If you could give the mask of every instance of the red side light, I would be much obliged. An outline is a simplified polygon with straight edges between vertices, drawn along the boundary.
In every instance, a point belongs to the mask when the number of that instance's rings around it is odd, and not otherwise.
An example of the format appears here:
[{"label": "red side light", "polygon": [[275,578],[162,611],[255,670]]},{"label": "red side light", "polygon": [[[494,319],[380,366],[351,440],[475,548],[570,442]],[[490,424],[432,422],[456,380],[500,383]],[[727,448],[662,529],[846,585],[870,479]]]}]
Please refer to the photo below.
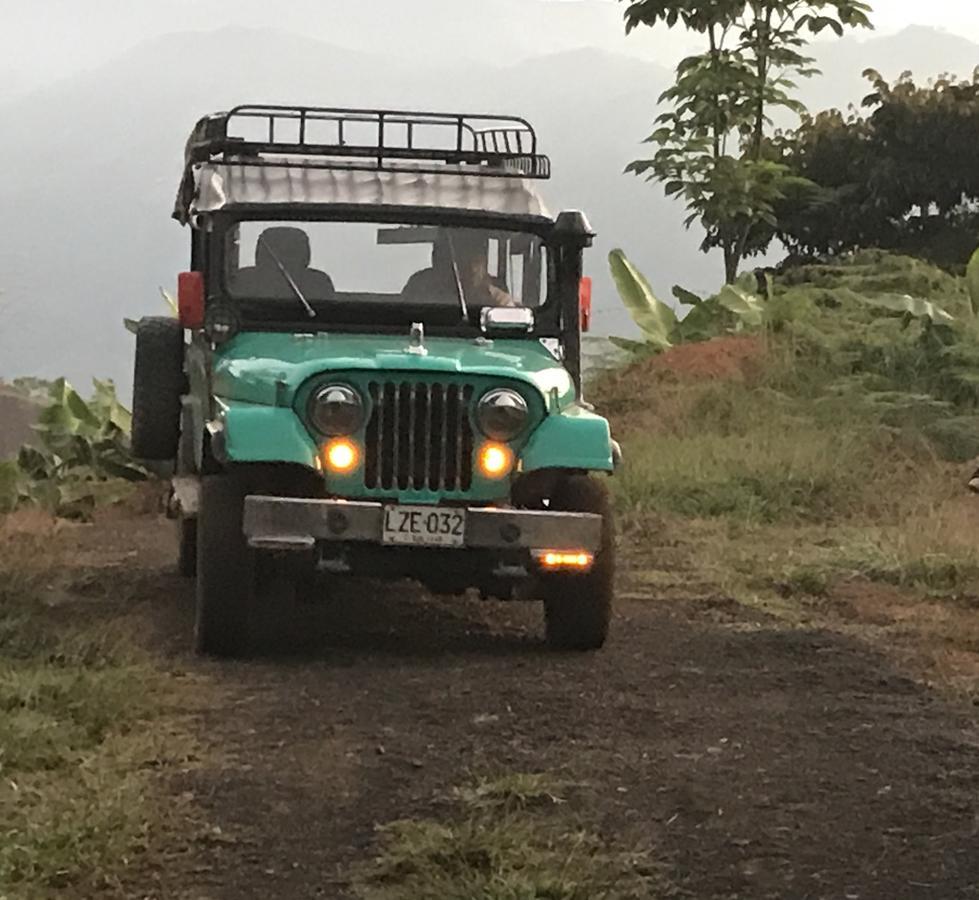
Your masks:
[{"label": "red side light", "polygon": [[204,278],[202,272],[182,272],[178,276],[178,303],[179,319],[182,326],[187,329],[198,329],[204,326],[205,298]]},{"label": "red side light", "polygon": [[581,329],[584,333],[590,331],[592,316],[592,293],[593,285],[592,278],[586,276],[581,279],[579,289],[579,303],[581,322]]}]

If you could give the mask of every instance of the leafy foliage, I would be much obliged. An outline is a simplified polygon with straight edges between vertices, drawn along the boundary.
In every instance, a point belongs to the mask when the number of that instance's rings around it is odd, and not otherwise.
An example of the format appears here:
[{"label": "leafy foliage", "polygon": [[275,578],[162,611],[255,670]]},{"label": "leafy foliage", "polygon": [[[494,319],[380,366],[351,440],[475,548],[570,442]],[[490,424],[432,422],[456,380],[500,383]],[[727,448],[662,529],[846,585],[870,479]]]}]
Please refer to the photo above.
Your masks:
[{"label": "leafy foliage", "polygon": [[119,403],[113,383],[94,381],[94,396],[86,402],[63,378],[50,384],[46,403],[36,428],[37,442],[22,448],[17,460],[0,464],[0,512],[8,512],[23,503],[35,504],[55,514],[71,517],[88,517],[99,502],[108,502],[126,496],[128,483],[144,480],[147,473],[132,459],[129,449],[131,414]]},{"label": "leafy foliage", "polygon": [[19,377],[10,382],[9,387],[13,389],[15,393],[27,399],[38,402],[42,402],[46,400],[50,393],[53,382],[34,377]]},{"label": "leafy foliage", "polygon": [[979,248],[973,254],[967,267],[966,276],[967,289],[969,293],[971,310],[974,316],[979,317]]},{"label": "leafy foliage", "polygon": [[874,88],[862,103],[869,113],[828,111],[804,119],[797,130],[777,135],[771,143],[771,157],[788,168],[801,188],[776,205],[779,238],[796,256],[836,254],[854,249],[876,247],[919,256],[961,272],[974,252],[979,221],[979,175],[973,161],[979,138],[979,69],[971,81],[960,81],[948,75],[921,87],[907,72],[892,84],[870,69],[865,73]]},{"label": "leafy foliage", "polygon": [[748,3],[735,0],[630,0],[625,15],[627,32],[641,26],[682,26],[707,38],[707,50],[685,59],[677,66],[676,83],[659,98],[672,106],[656,120],[657,127],[645,142],[659,146],[653,157],[632,163],[626,170],[663,183],[667,195],[682,196],[688,208],[687,228],[699,220],[706,233],[702,250],[723,249],[726,281],[732,284],[744,257],[764,251],[775,235],[777,206],[809,185],[767,151],[765,136],[771,108],[780,107],[802,114],[805,108],[792,95],[797,79],[816,75],[811,59],[803,54],[807,39],[829,29],[841,36],[846,27],[869,27],[869,6],[859,0],[758,0]]},{"label": "leafy foliage", "polygon": [[624,304],[645,338],[644,343],[613,338],[615,345],[632,352],[647,353],[670,348],[676,344],[709,339],[719,335],[763,326],[765,319],[765,303],[751,291],[756,282],[753,276],[746,276],[734,285],[725,285],[717,295],[706,299],[678,286],[673,291],[679,305],[678,312],[658,299],[645,276],[628,259],[621,249],[610,252],[609,261],[613,279]]},{"label": "leafy foliage", "polygon": [[894,515],[908,496],[928,493],[917,479],[941,476],[940,492],[963,490],[965,474],[943,465],[975,459],[979,451],[979,327],[971,315],[965,281],[919,260],[874,251],[834,263],[791,268],[773,278],[771,299],[763,302],[767,339],[754,342],[755,355],[732,367],[710,366],[734,351],[735,340],[675,346],[655,360],[634,357],[628,366],[598,376],[592,388],[626,445],[630,463],[615,486],[625,521],[643,521],[646,515],[676,515],[746,523],[829,522],[856,516]]}]

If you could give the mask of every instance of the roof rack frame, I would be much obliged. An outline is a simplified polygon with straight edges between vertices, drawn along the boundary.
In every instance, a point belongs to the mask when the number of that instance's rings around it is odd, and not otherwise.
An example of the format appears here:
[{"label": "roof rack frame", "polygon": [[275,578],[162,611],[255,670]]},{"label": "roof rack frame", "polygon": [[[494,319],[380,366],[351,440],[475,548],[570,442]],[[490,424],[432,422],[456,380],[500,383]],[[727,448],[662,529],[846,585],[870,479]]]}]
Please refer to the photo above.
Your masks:
[{"label": "roof rack frame", "polygon": [[[435,174],[449,172],[480,176],[543,179],[550,178],[550,159],[539,153],[537,134],[527,119],[489,114],[439,113],[393,110],[264,105],[242,105],[199,121],[187,144],[185,176],[197,163],[246,161],[251,165],[421,172]],[[418,129],[431,126],[454,136],[450,146],[424,146],[416,140]],[[249,120],[264,121],[265,140],[246,139],[232,135],[233,124]],[[308,141],[311,124],[335,125],[337,142],[328,143]],[[348,136],[354,125],[377,130],[374,143],[349,143]],[[278,137],[286,124],[291,125],[290,141]],[[402,140],[392,139],[393,128],[402,129]]]}]

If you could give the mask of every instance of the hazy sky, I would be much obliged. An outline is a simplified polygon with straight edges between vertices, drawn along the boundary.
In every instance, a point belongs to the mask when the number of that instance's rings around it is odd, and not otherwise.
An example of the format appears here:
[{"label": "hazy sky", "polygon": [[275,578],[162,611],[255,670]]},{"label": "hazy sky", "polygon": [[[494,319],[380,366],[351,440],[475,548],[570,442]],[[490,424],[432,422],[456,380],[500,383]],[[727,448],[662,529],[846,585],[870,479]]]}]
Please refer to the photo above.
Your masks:
[{"label": "hazy sky", "polygon": [[873,3],[874,9],[874,19],[879,30],[895,30],[911,24],[928,25],[975,39],[979,39],[979,5],[972,0],[930,0],[926,4],[916,0],[877,0]]},{"label": "hazy sky", "polygon": [[[336,23],[337,9],[350,10],[352,20],[357,21],[355,11],[369,9],[377,0],[343,0],[318,4],[309,0],[283,0],[279,3],[235,2],[228,0],[15,0],[0,0],[0,96],[17,81],[26,86],[52,76],[57,78],[108,59],[140,41],[166,33],[242,24],[254,27],[291,28],[297,15],[317,37],[343,31],[342,22]],[[626,41],[621,34],[622,3],[612,0],[549,0],[592,7],[592,14],[581,17],[581,36],[564,34],[559,41],[574,40],[671,64],[689,49],[689,42],[676,33],[638,34]],[[971,0],[871,0],[878,32],[891,32],[913,24],[933,26],[979,41],[979,3]],[[459,15],[467,6],[478,8],[485,0],[455,0],[445,5]],[[543,53],[549,51],[547,29],[530,28]],[[526,18],[523,11],[537,4],[532,0],[510,4],[514,16]],[[402,0],[406,8],[416,5],[424,16],[432,0]],[[312,10],[322,11],[322,22],[309,22]],[[321,33],[331,20],[341,27]],[[525,56],[527,47],[519,47],[518,53]]]}]

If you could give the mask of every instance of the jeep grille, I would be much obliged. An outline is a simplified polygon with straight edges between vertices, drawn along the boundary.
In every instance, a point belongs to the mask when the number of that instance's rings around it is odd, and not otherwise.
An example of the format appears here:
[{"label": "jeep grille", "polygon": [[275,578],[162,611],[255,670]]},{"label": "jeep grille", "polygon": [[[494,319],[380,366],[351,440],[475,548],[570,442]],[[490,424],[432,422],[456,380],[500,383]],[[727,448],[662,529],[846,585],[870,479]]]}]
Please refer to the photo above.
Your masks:
[{"label": "jeep grille", "polygon": [[469,412],[474,390],[471,385],[443,384],[426,384],[398,381],[385,383],[373,382],[368,385],[373,411],[366,434],[365,484],[370,489],[399,490],[425,490],[448,493],[469,491],[472,484],[472,459],[474,439]]}]

